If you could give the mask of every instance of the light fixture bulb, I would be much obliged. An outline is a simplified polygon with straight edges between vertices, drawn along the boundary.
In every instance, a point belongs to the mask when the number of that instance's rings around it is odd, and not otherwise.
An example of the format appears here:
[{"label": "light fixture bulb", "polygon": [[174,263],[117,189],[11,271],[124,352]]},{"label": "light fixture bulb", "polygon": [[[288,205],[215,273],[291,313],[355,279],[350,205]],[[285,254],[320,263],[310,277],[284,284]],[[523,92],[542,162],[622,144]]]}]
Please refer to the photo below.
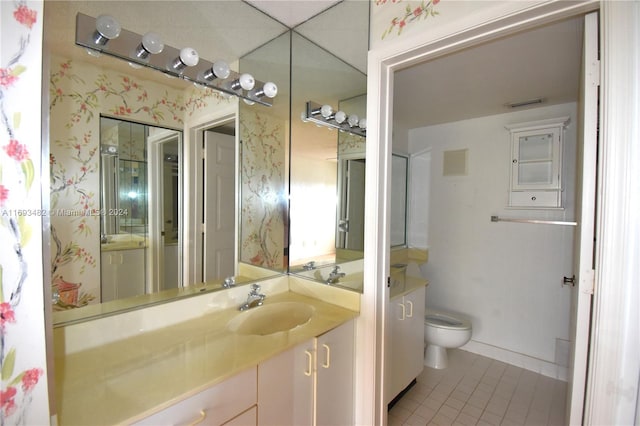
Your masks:
[{"label": "light fixture bulb", "polygon": [[366,118],[362,118],[361,120],[360,118],[358,125],[360,129],[365,130],[367,126],[367,122]]},{"label": "light fixture bulb", "polygon": [[321,106],[320,112],[323,118],[328,119],[332,116],[333,112],[333,109],[331,105],[326,104]]},{"label": "light fixture bulb", "polygon": [[350,127],[354,127],[358,125],[359,119],[359,118],[357,115],[353,114],[348,117],[348,124]]},{"label": "light fixture bulb", "polygon": [[164,48],[164,44],[158,34],[153,32],[148,32],[142,36],[142,40],[136,49],[135,56],[140,59],[144,59],[148,58],[150,54],[158,54],[162,52]]},{"label": "light fixture bulb", "polygon": [[179,58],[182,63],[189,67],[192,67],[197,65],[199,61],[199,56],[196,50],[192,48],[186,48],[181,49]]},{"label": "light fixture bulb", "polygon": [[199,56],[196,50],[192,48],[187,47],[180,50],[179,57],[175,58],[171,64],[172,69],[177,72],[181,72],[187,67],[192,67],[196,65],[199,61]]},{"label": "light fixture bulb", "polygon": [[104,14],[106,15],[101,15],[96,18],[96,30],[94,34],[94,43],[100,45],[106,45],[109,40],[116,38],[120,35],[121,29],[122,29],[120,24],[113,16]]},{"label": "light fixture bulb", "polygon": [[245,90],[251,90],[254,88],[255,84],[255,80],[252,75],[245,73],[241,74],[238,80],[241,87]]},{"label": "light fixture bulb", "polygon": [[255,80],[252,75],[245,73],[240,75],[237,79],[233,81],[229,84],[229,88],[234,91],[241,89],[248,90],[252,90],[255,85]]},{"label": "light fixture bulb", "polygon": [[[255,99],[259,99],[263,97],[273,98],[277,95],[278,89],[276,84],[272,82],[266,82],[261,89],[257,90],[253,90],[249,92],[248,97]],[[253,103],[249,104],[252,105]]]},{"label": "light fixture bulb", "polygon": [[217,60],[211,65],[213,66],[205,71],[202,76],[205,80],[224,79],[228,78],[230,74],[230,70],[229,66],[226,62],[221,60]]},{"label": "light fixture bulb", "polygon": [[334,118],[335,120],[338,124],[342,124],[347,118],[347,116],[345,112],[341,111],[337,111]]},{"label": "light fixture bulb", "polygon": [[263,87],[262,91],[266,97],[270,98],[274,98],[277,94],[278,93],[278,89],[276,84],[272,82],[266,82]]}]

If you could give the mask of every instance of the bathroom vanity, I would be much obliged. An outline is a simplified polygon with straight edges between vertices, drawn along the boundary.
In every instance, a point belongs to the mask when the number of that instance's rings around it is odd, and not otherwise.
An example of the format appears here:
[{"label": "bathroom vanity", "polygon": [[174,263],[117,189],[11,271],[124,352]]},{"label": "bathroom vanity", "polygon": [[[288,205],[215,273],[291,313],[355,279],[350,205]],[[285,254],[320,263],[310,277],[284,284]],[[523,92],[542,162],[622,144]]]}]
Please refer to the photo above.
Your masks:
[{"label": "bathroom vanity", "polygon": [[[56,378],[59,423],[63,425],[114,424],[134,424],[185,423],[225,424],[234,419],[241,424],[253,424],[257,412],[277,414],[282,422],[287,418],[306,419],[295,424],[313,424],[313,413],[333,411],[314,408],[341,393],[352,396],[353,322],[359,311],[359,294],[327,286],[322,287],[298,278],[285,276],[259,282],[265,295],[264,305],[241,312],[236,308],[245,301],[250,286],[242,286],[97,320],[91,325],[84,323],[54,329]],[[344,397],[344,415],[352,416],[353,404]],[[189,311],[190,318],[173,323],[171,319]],[[97,326],[104,331],[100,337],[87,331]],[[257,425],[270,422],[257,416]],[[309,409],[305,412],[291,409],[304,406]],[[296,399],[293,406],[287,397]],[[269,391],[264,388],[270,380]]]}]

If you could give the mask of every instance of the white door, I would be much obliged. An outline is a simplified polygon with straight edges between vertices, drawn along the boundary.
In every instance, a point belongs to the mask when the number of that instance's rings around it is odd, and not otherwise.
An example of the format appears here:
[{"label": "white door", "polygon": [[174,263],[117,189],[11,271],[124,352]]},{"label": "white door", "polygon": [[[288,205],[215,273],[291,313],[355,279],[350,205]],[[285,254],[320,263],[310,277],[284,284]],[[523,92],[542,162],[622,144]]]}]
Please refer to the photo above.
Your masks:
[{"label": "white door", "polygon": [[203,273],[202,282],[234,275],[235,255],[235,192],[236,188],[235,175],[235,137],[207,130],[204,134],[204,202],[203,235],[203,254],[202,265]]},{"label": "white door", "polygon": [[348,232],[346,232],[345,243],[344,248],[352,250],[363,250],[364,246],[364,199],[365,177],[365,160],[348,160],[348,172],[347,205]]},{"label": "white door", "polygon": [[580,425],[583,417],[589,335],[594,274],[593,265],[594,232],[595,222],[596,168],[598,116],[599,69],[598,52],[598,13],[593,13],[585,16],[583,60],[583,72],[581,87],[582,144],[577,144],[583,147],[578,154],[577,195],[577,204],[576,215],[578,223],[574,259],[575,285],[572,290],[571,313],[572,366],[569,374],[567,404],[567,424]]}]

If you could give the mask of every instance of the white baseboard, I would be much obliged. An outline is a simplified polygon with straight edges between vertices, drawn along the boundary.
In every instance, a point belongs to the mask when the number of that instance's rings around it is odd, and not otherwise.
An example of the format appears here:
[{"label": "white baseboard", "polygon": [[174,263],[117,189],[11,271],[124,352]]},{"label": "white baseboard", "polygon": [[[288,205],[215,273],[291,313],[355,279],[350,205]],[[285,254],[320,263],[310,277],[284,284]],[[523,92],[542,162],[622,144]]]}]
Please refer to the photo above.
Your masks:
[{"label": "white baseboard", "polygon": [[465,345],[460,348],[460,349],[500,361],[541,374],[545,376],[564,381],[568,381],[568,368],[554,363],[536,358],[526,355],[472,340]]}]

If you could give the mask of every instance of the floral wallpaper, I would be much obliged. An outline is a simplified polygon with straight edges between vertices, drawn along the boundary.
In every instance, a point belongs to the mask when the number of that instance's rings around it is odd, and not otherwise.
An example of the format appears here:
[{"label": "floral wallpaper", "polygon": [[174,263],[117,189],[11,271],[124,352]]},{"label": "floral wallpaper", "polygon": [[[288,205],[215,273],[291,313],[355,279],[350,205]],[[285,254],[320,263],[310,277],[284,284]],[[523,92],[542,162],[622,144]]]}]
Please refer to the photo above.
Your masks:
[{"label": "floral wallpaper", "polygon": [[375,47],[379,43],[384,40],[394,39],[404,35],[410,29],[416,31],[436,18],[440,15],[440,0],[372,0],[371,17],[371,47]]},{"label": "floral wallpaper", "polygon": [[99,161],[100,115],[182,129],[185,118],[221,102],[229,102],[211,89],[190,89],[183,91],[83,62],[52,55],[50,70],[50,159],[51,223],[52,286],[59,296],[55,309],[67,309],[100,302],[100,270]]},{"label": "floral wallpaper", "polygon": [[0,425],[29,424],[49,424],[47,392],[44,317],[41,255],[42,251],[41,218],[47,214],[42,208],[40,193],[40,181],[41,119],[39,103],[41,88],[42,2],[2,1],[0,7],[2,49],[0,55],[0,296]]},{"label": "floral wallpaper", "polygon": [[270,116],[267,112],[244,108],[241,115],[240,132],[242,147],[241,173],[242,177],[241,190],[241,248],[240,261],[280,271],[286,268],[284,256],[285,236],[285,221],[287,213],[286,187],[285,182],[285,132],[283,120]]}]

